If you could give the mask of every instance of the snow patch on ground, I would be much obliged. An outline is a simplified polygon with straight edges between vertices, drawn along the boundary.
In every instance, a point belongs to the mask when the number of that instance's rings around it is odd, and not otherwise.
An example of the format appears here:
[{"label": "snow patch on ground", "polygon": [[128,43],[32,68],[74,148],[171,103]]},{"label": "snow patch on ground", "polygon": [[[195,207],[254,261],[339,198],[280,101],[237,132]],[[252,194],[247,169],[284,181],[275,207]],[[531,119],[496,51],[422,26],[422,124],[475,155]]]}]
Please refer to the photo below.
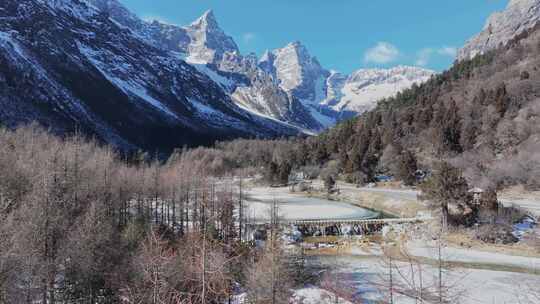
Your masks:
[{"label": "snow patch on ground", "polygon": [[[510,255],[498,253],[481,251],[473,249],[467,249],[451,247],[443,247],[443,256],[444,260],[454,262],[476,263],[487,264],[513,266],[531,269],[540,269],[540,258],[536,258]],[[418,240],[407,242],[407,250],[411,255],[419,257],[431,258],[436,256],[436,244],[433,242],[429,242]]]},{"label": "snow patch on ground", "polygon": [[[527,287],[539,288],[540,276],[530,274],[474,269],[455,268],[445,272],[443,277],[445,284],[452,286],[450,292],[458,297],[449,303],[470,304],[499,304],[518,303],[517,298],[519,294],[523,295],[528,292]],[[331,257],[324,257],[319,259],[323,264],[338,268],[340,272],[351,278],[351,282],[357,289],[362,299],[372,301],[367,303],[376,303],[389,300],[388,289],[388,268],[381,258],[357,257],[348,257],[344,256],[339,258]],[[415,299],[398,293],[398,290],[409,290],[411,279],[413,275],[418,289],[420,278],[418,268],[411,272],[409,263],[395,262],[394,281],[395,286],[394,303],[399,304],[413,304],[418,303]],[[435,291],[438,280],[438,268],[427,265],[422,265],[422,275],[423,287]]]},{"label": "snow patch on ground", "polygon": [[300,289],[296,290],[294,294],[291,302],[294,304],[319,304],[323,303],[344,304],[351,304],[351,302],[341,298],[338,299],[338,303],[335,302],[335,297],[333,293],[317,287],[307,287]]},{"label": "snow patch on ground", "polygon": [[[295,290],[290,300],[290,304],[320,304],[324,303],[345,304],[350,304],[352,303],[341,298],[339,298],[338,303],[335,303],[334,294],[330,292],[320,288],[312,286],[314,287],[308,287]],[[231,303],[234,304],[244,304],[248,303],[247,295],[248,294],[244,293],[233,296]]]}]

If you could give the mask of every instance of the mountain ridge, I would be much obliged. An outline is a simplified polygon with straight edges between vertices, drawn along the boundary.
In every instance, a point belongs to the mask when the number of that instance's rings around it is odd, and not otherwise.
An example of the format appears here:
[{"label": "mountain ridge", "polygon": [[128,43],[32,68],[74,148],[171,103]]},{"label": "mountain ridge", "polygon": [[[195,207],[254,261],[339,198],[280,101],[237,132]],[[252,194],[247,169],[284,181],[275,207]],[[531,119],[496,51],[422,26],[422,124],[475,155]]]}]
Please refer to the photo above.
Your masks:
[{"label": "mountain ridge", "polygon": [[[171,150],[184,145],[210,144],[216,140],[239,137],[271,137],[298,134],[298,130],[276,121],[254,115],[238,107],[223,90],[205,74],[200,73],[197,69],[163,50],[154,46],[138,33],[113,21],[95,6],[83,1],[60,0],[50,1],[26,0],[20,1],[8,0],[0,15],[3,21],[0,25],[0,58],[1,64],[0,77],[6,81],[0,82],[1,103],[0,120],[4,125],[11,126],[36,121],[58,133],[71,133],[78,130],[124,150],[153,149]],[[107,1],[96,4],[109,6],[117,2]],[[134,19],[127,13],[128,20],[138,23],[140,19]]]},{"label": "mountain ridge", "polygon": [[[137,24],[135,28],[169,50],[183,53],[187,62],[199,66],[200,70],[212,75],[230,94],[239,105],[259,115],[266,116],[316,132],[321,131],[341,120],[361,113],[364,108],[341,109],[337,110],[328,106],[328,92],[332,90],[328,85],[329,71],[323,68],[315,57],[310,55],[306,47],[299,41],[292,42],[282,48],[268,51],[259,58],[252,54],[243,56],[232,38],[221,29],[212,10],[208,10],[199,18],[187,26],[175,26],[156,21],[148,23],[153,30],[141,29]],[[127,26],[131,23],[122,20],[126,14],[113,11],[111,16]],[[389,97],[397,93],[397,90],[389,86],[378,97]],[[95,1],[119,2],[115,0],[88,0]],[[208,41],[225,41],[225,43],[208,43]],[[369,102],[374,104],[378,101],[372,98]],[[413,83],[409,83],[398,88],[405,88]],[[365,98],[360,101],[366,104]],[[425,81],[422,77],[418,82]],[[352,99],[357,98],[353,94]]]}]

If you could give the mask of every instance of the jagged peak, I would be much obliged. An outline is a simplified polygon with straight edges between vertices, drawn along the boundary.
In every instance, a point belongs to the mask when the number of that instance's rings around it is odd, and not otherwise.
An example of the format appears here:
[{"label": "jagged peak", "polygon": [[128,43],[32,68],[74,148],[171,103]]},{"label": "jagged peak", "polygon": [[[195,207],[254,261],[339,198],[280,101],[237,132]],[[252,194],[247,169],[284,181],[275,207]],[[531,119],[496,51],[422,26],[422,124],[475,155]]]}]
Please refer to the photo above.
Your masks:
[{"label": "jagged peak", "polygon": [[212,9],[207,9],[199,19],[209,21],[215,21],[216,19],[214,13]]},{"label": "jagged peak", "polygon": [[305,46],[301,43],[302,42],[297,40],[289,43],[288,43],[286,47],[301,48],[305,48]]},{"label": "jagged peak", "polygon": [[532,27],[540,21],[540,0],[510,0],[505,10],[495,12],[488,18],[482,31],[467,41],[466,45],[460,49],[457,56],[458,60],[470,59],[479,54],[482,54],[501,45],[505,45],[509,41],[515,36]]},{"label": "jagged peak", "polygon": [[275,49],[272,53],[276,56],[293,56],[297,57],[299,61],[313,61],[318,64],[318,60],[312,56],[306,46],[299,41],[295,41],[288,43],[284,48]]},{"label": "jagged peak", "polygon": [[196,27],[208,29],[215,28],[219,28],[219,25],[212,9],[208,9],[210,10],[205,11],[201,17],[200,17],[191,24],[191,27]]},{"label": "jagged peak", "polygon": [[308,57],[312,58],[311,57],[311,56],[308,49],[307,48],[302,42],[298,41],[294,41],[289,43],[283,48],[277,50],[294,50],[295,53],[301,56]]}]

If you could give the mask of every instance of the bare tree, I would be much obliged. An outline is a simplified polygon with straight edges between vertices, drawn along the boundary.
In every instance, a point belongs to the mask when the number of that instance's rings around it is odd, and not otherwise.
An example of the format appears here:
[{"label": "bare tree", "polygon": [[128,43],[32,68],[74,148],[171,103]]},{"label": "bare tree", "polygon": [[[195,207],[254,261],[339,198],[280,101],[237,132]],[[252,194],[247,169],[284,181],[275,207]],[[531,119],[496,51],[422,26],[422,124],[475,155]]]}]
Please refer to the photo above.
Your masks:
[{"label": "bare tree", "polygon": [[248,301],[253,304],[264,303],[277,304],[284,303],[288,303],[292,294],[291,289],[292,284],[290,274],[287,265],[287,257],[282,247],[280,230],[279,207],[278,203],[274,200],[270,207],[269,213],[270,217],[270,223],[268,227],[267,239],[265,247],[259,255],[254,265],[247,270],[246,277],[247,278],[246,287],[248,295]]}]

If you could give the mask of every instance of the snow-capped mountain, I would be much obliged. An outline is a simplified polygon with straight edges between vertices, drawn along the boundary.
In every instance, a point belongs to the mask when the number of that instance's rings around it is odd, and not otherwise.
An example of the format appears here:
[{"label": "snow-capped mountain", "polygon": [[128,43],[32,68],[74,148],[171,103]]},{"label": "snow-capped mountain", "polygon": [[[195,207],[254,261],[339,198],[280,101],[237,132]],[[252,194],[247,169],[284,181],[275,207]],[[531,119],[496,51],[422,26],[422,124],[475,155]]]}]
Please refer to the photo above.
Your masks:
[{"label": "snow-capped mountain", "polygon": [[297,99],[318,123],[325,128],[330,126],[336,123],[339,114],[323,104],[327,94],[327,87],[326,82],[331,73],[323,68],[315,57],[310,54],[306,47],[299,42],[293,42],[282,48],[265,52],[259,61],[259,67],[272,76],[277,82],[280,88],[293,98]]},{"label": "snow-capped mountain", "polygon": [[212,10],[208,11],[190,25],[184,27],[157,22],[134,21],[133,15],[124,8],[120,9],[116,0],[91,0],[98,6],[97,2],[107,1],[111,18],[149,40],[154,41],[155,45],[167,50],[181,53],[185,60],[210,77],[229,93],[234,102],[241,107],[255,114],[284,122],[308,131],[317,132],[331,126],[341,119],[356,115],[374,106],[379,99],[391,96],[417,82],[424,82],[432,72],[420,69],[395,68],[388,71],[386,77],[380,76],[386,72],[381,69],[367,75],[373,75],[374,83],[369,86],[359,80],[357,75],[348,76],[326,70],[301,42],[293,42],[282,48],[266,52],[258,59],[255,54],[242,55],[233,39],[221,29]]},{"label": "snow-capped mountain", "polygon": [[[244,136],[267,137],[298,134],[299,130],[314,133],[331,126],[341,119],[360,113],[380,98],[390,96],[414,82],[425,81],[424,75],[399,78],[399,73],[409,73],[398,69],[391,73],[394,78],[371,74],[375,78],[343,75],[325,70],[300,42],[292,43],[283,48],[268,52],[260,58],[253,54],[242,55],[233,39],[220,28],[212,11],[207,12],[190,25],[180,26],[140,19],[116,0],[5,0],[0,11],[0,123],[11,126],[26,122],[37,121],[59,133],[80,130],[124,149],[170,149],[187,144],[205,144],[215,140]],[[378,89],[376,94],[366,88],[368,83]]]},{"label": "snow-capped mountain", "polygon": [[356,113],[361,113],[370,110],[376,105],[376,101],[395,95],[398,92],[411,87],[415,83],[419,84],[424,82],[434,75],[433,71],[417,67],[403,66],[399,66],[391,69],[364,69],[356,71],[347,77],[337,73],[333,73],[328,82],[329,89],[328,97],[325,102],[334,110],[340,112],[346,111]]},{"label": "snow-capped mountain", "polygon": [[232,38],[226,35],[222,29],[219,26],[212,11],[210,10],[203,14],[201,17],[186,28],[187,33],[190,38],[191,42],[189,43],[187,52],[189,55],[188,62],[201,63],[216,63],[222,60],[225,53],[239,53],[238,47]]},{"label": "snow-capped mountain", "polygon": [[200,71],[208,76],[223,88],[238,106],[258,116],[279,121],[306,131],[321,130],[325,127],[313,118],[298,100],[284,92],[271,77],[257,66],[258,59],[253,55],[241,56],[235,41],[220,28],[212,11],[207,11],[198,19],[188,26],[177,26],[156,21],[147,22],[137,18],[132,14],[116,0],[88,0],[95,6],[100,8],[110,16],[111,20],[132,31],[134,35],[141,37],[156,47],[173,52]]},{"label": "snow-capped mountain", "polygon": [[342,119],[360,114],[374,107],[379,100],[392,96],[401,91],[410,87],[415,83],[419,84],[428,80],[435,72],[417,67],[400,66],[389,69],[365,69],[356,71],[350,75],[346,75],[333,71],[329,71],[323,68],[315,57],[311,56],[306,47],[299,42],[293,42],[283,48],[265,52],[259,62],[259,67],[276,79],[280,87],[290,95],[298,99],[307,110],[323,125],[329,126]]},{"label": "snow-capped mountain", "polygon": [[275,50],[271,52],[266,52],[259,61],[259,66],[278,80],[280,87],[285,91],[293,95],[303,101],[310,104],[319,104],[325,97],[325,82],[331,73],[322,68],[318,60],[310,55],[306,47],[299,42],[295,42],[289,44],[283,48]]},{"label": "snow-capped mountain", "polygon": [[[0,123],[11,127],[26,122],[37,121],[59,133],[79,130],[125,150],[144,149],[156,149],[167,150],[186,145],[211,143],[215,140],[245,136],[249,137],[260,136],[265,137],[298,134],[297,130],[280,122],[252,114],[234,103],[229,94],[209,76],[181,59],[178,54],[156,44],[155,37],[170,38],[171,48],[180,48],[180,44],[172,43],[179,35],[164,36],[163,31],[155,31],[156,25],[143,22],[113,0],[94,0],[90,2],[78,0],[4,0],[0,12]],[[114,11],[119,17],[111,18]],[[174,41],[186,41],[182,38]]]},{"label": "snow-capped mountain", "polygon": [[535,26],[540,20],[540,0],[511,0],[505,10],[491,15],[487,21],[483,30],[477,35],[468,41],[464,47],[458,53],[458,60],[469,59],[477,55],[498,47],[500,45],[505,44],[514,37],[522,32]]}]

